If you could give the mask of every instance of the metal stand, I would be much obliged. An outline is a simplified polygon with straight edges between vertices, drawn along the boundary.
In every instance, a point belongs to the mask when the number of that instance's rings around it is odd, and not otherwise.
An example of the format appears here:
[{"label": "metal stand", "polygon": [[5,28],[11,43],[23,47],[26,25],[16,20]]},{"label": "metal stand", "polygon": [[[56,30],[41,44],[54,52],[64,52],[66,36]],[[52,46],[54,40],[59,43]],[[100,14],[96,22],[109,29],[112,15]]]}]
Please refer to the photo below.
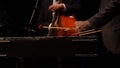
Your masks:
[{"label": "metal stand", "polygon": [[39,0],[36,0],[36,2],[31,16],[27,27],[26,29],[28,33],[29,36],[30,34],[30,32],[35,32],[32,28],[31,30],[31,26],[33,18],[35,14],[36,10],[38,7]]},{"label": "metal stand", "polygon": [[30,19],[28,25],[32,24],[32,20],[34,16],[35,12],[38,7],[38,4],[39,0],[37,0],[35,4],[35,8],[34,8]]}]

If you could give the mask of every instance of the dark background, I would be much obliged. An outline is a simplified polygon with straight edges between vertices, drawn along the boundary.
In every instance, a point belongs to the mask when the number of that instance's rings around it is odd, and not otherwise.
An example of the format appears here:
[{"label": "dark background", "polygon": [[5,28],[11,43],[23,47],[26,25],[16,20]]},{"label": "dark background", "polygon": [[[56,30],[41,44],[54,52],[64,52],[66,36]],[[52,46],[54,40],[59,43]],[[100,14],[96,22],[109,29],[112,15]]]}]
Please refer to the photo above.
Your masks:
[{"label": "dark background", "polygon": [[[10,27],[8,28],[4,28],[6,29],[10,29],[3,34],[5,35],[1,34],[1,36],[21,36],[25,35],[25,28],[28,24],[31,16],[32,15],[32,11],[33,11],[36,0],[0,0],[0,6],[1,12],[0,10],[1,14],[5,13],[4,16],[4,21],[7,21],[7,25],[5,25]],[[9,31],[10,31],[12,32],[8,35],[8,33],[5,33]],[[2,22],[4,23],[3,20]]]}]

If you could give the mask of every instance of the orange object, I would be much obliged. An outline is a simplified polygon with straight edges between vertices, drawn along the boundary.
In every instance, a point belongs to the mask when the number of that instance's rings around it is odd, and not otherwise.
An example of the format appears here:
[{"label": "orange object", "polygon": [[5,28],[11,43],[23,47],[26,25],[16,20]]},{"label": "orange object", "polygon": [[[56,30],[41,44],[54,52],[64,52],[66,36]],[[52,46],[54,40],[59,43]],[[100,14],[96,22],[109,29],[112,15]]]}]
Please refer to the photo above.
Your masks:
[{"label": "orange object", "polygon": [[59,23],[58,21],[57,27],[62,27],[66,29],[57,29],[57,34],[55,35],[60,36],[69,36],[74,33],[78,33],[78,32],[75,28],[76,25],[75,24],[76,20],[74,16],[69,16],[61,15],[59,18]]}]

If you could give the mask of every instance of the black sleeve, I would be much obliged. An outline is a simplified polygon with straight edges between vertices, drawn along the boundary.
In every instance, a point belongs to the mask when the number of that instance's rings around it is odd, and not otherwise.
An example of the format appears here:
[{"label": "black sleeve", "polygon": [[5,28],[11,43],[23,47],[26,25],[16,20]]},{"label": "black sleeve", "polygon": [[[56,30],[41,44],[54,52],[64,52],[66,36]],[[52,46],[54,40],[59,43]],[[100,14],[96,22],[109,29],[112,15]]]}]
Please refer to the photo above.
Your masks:
[{"label": "black sleeve", "polygon": [[113,18],[119,13],[120,13],[120,0],[112,0],[108,2],[104,8],[99,11],[99,12],[89,19],[90,22],[92,26],[96,28],[100,28],[104,26],[106,23],[107,25],[107,21],[108,22]]}]

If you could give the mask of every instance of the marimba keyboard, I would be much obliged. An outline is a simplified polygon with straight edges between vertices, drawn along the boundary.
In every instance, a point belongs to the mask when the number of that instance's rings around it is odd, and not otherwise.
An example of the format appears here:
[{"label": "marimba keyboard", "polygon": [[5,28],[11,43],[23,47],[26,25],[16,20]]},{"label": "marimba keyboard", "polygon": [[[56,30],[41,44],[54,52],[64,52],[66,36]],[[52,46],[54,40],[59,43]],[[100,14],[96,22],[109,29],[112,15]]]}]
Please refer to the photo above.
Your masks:
[{"label": "marimba keyboard", "polygon": [[50,36],[52,37],[1,37],[0,40],[0,56],[16,57],[33,56],[97,56],[97,48],[99,45],[97,36],[87,36],[73,37],[75,36],[67,37],[54,37]]}]

